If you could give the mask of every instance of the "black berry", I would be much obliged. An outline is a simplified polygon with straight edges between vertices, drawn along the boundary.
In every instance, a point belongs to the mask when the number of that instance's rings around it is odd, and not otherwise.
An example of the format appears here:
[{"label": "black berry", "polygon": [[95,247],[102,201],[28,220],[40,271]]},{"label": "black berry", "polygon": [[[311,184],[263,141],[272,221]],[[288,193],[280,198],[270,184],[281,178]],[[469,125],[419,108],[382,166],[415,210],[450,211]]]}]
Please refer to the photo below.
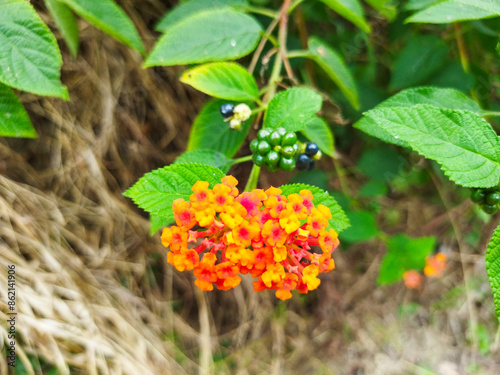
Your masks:
[{"label": "black berry", "polygon": [[228,118],[234,115],[234,105],[230,103],[224,103],[220,108],[220,112],[224,118]]},{"label": "black berry", "polygon": [[312,161],[311,160],[310,156],[304,153],[303,153],[299,155],[296,162],[296,166],[298,170],[303,171],[308,170]]},{"label": "black berry", "polygon": [[309,165],[308,169],[309,171],[314,169],[316,165],[316,161],[314,160],[313,159]]},{"label": "black berry", "polygon": [[318,145],[315,143],[311,142],[306,145],[305,152],[308,156],[312,157],[318,153],[319,149]]}]

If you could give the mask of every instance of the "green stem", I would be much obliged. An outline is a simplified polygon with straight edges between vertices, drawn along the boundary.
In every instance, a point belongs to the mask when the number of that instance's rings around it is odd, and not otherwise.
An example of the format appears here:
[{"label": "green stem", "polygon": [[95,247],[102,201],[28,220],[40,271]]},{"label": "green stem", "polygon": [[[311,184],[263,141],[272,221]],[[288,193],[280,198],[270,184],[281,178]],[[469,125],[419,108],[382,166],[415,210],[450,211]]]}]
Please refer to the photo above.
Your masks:
[{"label": "green stem", "polygon": [[460,25],[458,22],[454,22],[455,34],[456,39],[460,57],[461,64],[465,73],[470,73],[470,67],[466,49],[465,44],[463,40],[462,33],[463,33]]},{"label": "green stem", "polygon": [[306,50],[293,50],[287,52],[287,57],[289,58],[306,57],[311,57],[311,52]]},{"label": "green stem", "polygon": [[275,19],[279,17],[279,13],[266,8],[251,6],[246,6],[245,5],[244,10],[251,13],[263,15],[268,17],[271,18]]},{"label": "green stem", "polygon": [[249,156],[246,156],[234,159],[231,161],[231,165],[233,165],[249,161],[253,160],[252,159],[252,155],[247,155]]},{"label": "green stem", "polygon": [[253,190],[254,189],[256,189],[261,168],[255,164],[254,164],[250,173],[250,175],[246,185],[245,188],[244,192],[249,192]]}]

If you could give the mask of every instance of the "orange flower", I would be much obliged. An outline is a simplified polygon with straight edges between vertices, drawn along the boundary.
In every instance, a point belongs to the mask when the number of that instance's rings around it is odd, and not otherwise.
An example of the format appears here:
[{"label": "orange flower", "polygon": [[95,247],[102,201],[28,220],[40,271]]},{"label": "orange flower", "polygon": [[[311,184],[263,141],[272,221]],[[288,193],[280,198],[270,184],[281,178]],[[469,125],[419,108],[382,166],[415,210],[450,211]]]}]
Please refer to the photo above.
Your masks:
[{"label": "orange flower", "polygon": [[415,270],[411,270],[404,272],[403,277],[404,283],[407,288],[412,289],[418,289],[420,286],[422,282],[423,278],[423,276]]},{"label": "orange flower", "polygon": [[424,274],[429,277],[441,277],[446,267],[447,259],[446,255],[443,253],[439,253],[434,256],[426,257],[426,265],[424,268]]}]

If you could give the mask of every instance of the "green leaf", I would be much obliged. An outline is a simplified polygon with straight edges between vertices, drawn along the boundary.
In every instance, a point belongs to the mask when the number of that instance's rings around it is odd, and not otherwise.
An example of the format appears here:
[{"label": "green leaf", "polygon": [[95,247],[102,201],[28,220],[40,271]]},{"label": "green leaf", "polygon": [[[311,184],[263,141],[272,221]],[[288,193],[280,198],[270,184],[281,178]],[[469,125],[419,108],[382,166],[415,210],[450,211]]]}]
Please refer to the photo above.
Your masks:
[{"label": "green leaf", "polygon": [[391,181],[400,175],[407,163],[405,158],[403,157],[393,149],[385,147],[386,148],[372,149],[366,149],[362,154],[358,160],[356,166],[363,175],[381,183],[386,183]]},{"label": "green leaf", "polygon": [[220,169],[207,165],[192,163],[175,164],[149,172],[139,179],[139,181],[126,191],[124,195],[130,198],[142,209],[155,216],[167,219],[169,224],[174,221],[174,215],[172,209],[172,204],[175,199],[182,198],[189,200],[190,195],[193,193],[191,189],[194,184],[199,181],[208,181],[211,188],[220,181],[224,174]]},{"label": "green leaf", "polygon": [[426,8],[414,14],[410,17],[406,19],[405,23],[434,23],[438,24],[443,23],[450,23],[460,21],[474,20],[493,17],[500,16],[500,3],[495,0],[446,0],[434,2]]},{"label": "green leaf", "polygon": [[185,71],[181,77],[181,81],[192,86],[198,90],[214,97],[237,101],[254,101],[258,99],[259,93],[256,81],[248,71],[240,65],[232,62],[220,62],[202,65]]},{"label": "green leaf", "polygon": [[259,23],[251,16],[226,8],[199,12],[189,17],[169,28],[156,44],[144,64],[145,67],[161,65],[166,66],[187,64],[226,60],[235,60],[248,54],[254,50],[259,40],[262,29]]},{"label": "green leaf", "polygon": [[327,44],[316,37],[312,37],[308,39],[309,52],[311,53],[308,57],[315,61],[328,75],[339,88],[340,90],[354,108],[359,110],[359,97],[355,81],[342,56],[335,51]]},{"label": "green leaf", "polygon": [[[397,8],[392,0],[365,0],[368,4],[376,10],[380,14],[384,17],[390,22],[391,22],[396,18],[397,14]],[[434,1],[436,0],[431,0]]]},{"label": "green leaf", "polygon": [[161,229],[169,225],[172,222],[169,219],[150,214],[150,234],[151,236]]},{"label": "green leaf", "polygon": [[388,188],[386,184],[376,180],[371,180],[362,186],[359,191],[359,195],[360,197],[369,198],[373,198],[386,195],[388,191]]},{"label": "green leaf", "polygon": [[400,52],[394,64],[392,71],[391,81],[389,86],[391,90],[396,90],[417,85],[423,82],[442,67],[445,63],[449,48],[444,43],[441,39],[433,35],[418,36],[420,37],[411,38],[407,45]]},{"label": "green leaf", "polygon": [[487,247],[486,255],[485,257],[487,274],[492,291],[493,292],[495,309],[496,316],[500,319],[500,225],[495,230],[491,239]]},{"label": "green leaf", "polygon": [[58,0],[64,3],[76,13],[101,30],[119,41],[125,45],[134,49],[143,55],[146,53],[141,39],[132,21],[127,15],[116,3],[111,0]]},{"label": "green leaf", "polygon": [[283,127],[289,131],[299,131],[305,128],[312,117],[321,109],[322,103],[322,99],[321,95],[311,88],[303,87],[292,87],[275,95],[269,104],[264,122],[264,128],[274,128]]},{"label": "green leaf", "polygon": [[500,177],[500,139],[487,122],[476,114],[471,112],[445,109],[423,104],[410,107],[398,107],[374,109],[365,113],[367,117],[371,118],[376,124],[393,136],[406,142],[414,150],[425,157],[438,162],[446,175],[454,182],[465,187],[481,187],[485,188],[497,185]]},{"label": "green leaf", "polygon": [[[220,152],[229,158],[234,156],[241,146],[245,139],[251,124],[251,118],[244,123],[241,130],[231,130],[220,113],[220,108],[222,104],[227,103],[232,101],[216,100],[212,100],[205,105],[200,112],[194,122],[190,134],[187,147],[187,151],[202,149],[210,149]],[[236,104],[236,102],[231,103]]]},{"label": "green leaf", "polygon": [[232,164],[232,160],[228,158],[223,154],[217,151],[213,150],[207,150],[199,149],[197,150],[189,151],[185,152],[175,159],[174,164],[183,163],[193,163],[204,164],[212,166],[221,169],[224,173],[228,172]]},{"label": "green leaf", "polygon": [[[477,103],[458,90],[445,88],[429,87],[423,86],[404,90],[395,95],[376,106],[374,109],[388,108],[393,107],[411,107],[418,104],[425,104],[432,105],[439,108],[446,108],[458,110],[467,110],[480,114],[483,112]],[[404,147],[408,147],[407,143],[403,141],[399,138],[397,139],[385,130],[377,126],[376,122],[365,116],[353,125],[354,127],[386,142],[396,144]]]},{"label": "green leaf", "polygon": [[321,117],[317,116],[313,116],[307,123],[306,127],[301,131],[304,136],[309,140],[316,143],[322,152],[329,156],[333,156],[334,152],[334,141],[333,134],[326,120]]},{"label": "green leaf", "polygon": [[379,285],[383,285],[396,282],[402,279],[404,272],[411,270],[422,270],[425,265],[425,258],[434,250],[436,243],[436,239],[432,237],[409,238],[403,234],[398,234],[389,239],[387,246],[388,250],[382,261],[377,282]]},{"label": "green leaf", "polygon": [[356,243],[366,241],[376,236],[379,231],[375,223],[375,218],[373,214],[369,212],[359,210],[361,211],[348,211],[347,216],[351,224],[351,226],[343,232],[340,236],[341,241],[344,241],[350,243]]},{"label": "green leaf", "polygon": [[67,88],[60,83],[60,70],[62,63],[62,58],[55,38],[46,25],[42,21],[30,3],[25,0],[0,0],[0,82],[17,89],[45,96],[56,96],[67,100],[69,98]]},{"label": "green leaf", "polygon": [[364,32],[366,33],[370,33],[371,29],[370,25],[366,22],[363,10],[358,0],[320,0],[340,15],[351,22]]},{"label": "green leaf", "polygon": [[78,50],[79,44],[79,32],[76,19],[75,17],[69,8],[58,0],[45,0],[45,4],[53,17],[55,22],[63,37],[73,57],[76,58]]},{"label": "green leaf", "polygon": [[291,194],[298,193],[305,189],[311,191],[313,198],[312,202],[316,207],[320,204],[324,205],[329,208],[332,215],[332,217],[329,221],[329,227],[332,227],[338,234],[350,226],[349,220],[342,209],[333,197],[325,191],[315,186],[304,184],[288,184],[280,186],[283,195],[288,196]]},{"label": "green leaf", "polygon": [[193,15],[202,11],[225,8],[232,8],[239,11],[249,4],[246,0],[192,0],[182,3],[164,16],[154,28],[158,31],[165,32],[176,24]]},{"label": "green leaf", "polygon": [[0,83],[0,136],[15,137],[36,138],[37,134],[31,123],[30,119],[22,104],[10,88]]},{"label": "green leaf", "polygon": [[439,0],[409,0],[407,4],[404,7],[405,10],[419,10],[427,7],[438,1]]}]

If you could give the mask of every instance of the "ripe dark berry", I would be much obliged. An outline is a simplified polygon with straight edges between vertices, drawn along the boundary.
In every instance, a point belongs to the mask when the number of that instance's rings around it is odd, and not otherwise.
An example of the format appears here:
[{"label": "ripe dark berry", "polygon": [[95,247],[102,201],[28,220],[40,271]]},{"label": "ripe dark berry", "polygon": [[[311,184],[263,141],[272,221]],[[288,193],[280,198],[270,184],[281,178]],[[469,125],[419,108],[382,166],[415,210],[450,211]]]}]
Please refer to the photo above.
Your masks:
[{"label": "ripe dark berry", "polygon": [[267,140],[269,136],[271,133],[271,131],[267,129],[262,129],[257,132],[257,138],[260,140]]},{"label": "ripe dark berry", "polygon": [[263,140],[259,142],[258,147],[258,153],[262,155],[266,155],[271,149],[271,147],[269,143],[267,141]]},{"label": "ripe dark berry", "polygon": [[482,206],[481,205],[482,210],[486,213],[489,214],[493,214],[497,212],[498,210],[498,206],[496,205],[490,205],[486,204]]},{"label": "ripe dark berry", "polygon": [[485,198],[485,194],[482,190],[478,189],[472,191],[470,198],[473,202],[479,204],[483,203]]},{"label": "ripe dark berry", "polygon": [[281,153],[284,157],[289,158],[293,157],[295,153],[295,151],[293,147],[291,146],[286,146],[281,149]]},{"label": "ripe dark berry", "polygon": [[281,144],[282,135],[276,130],[269,135],[268,141],[273,147],[278,145]]},{"label": "ripe dark berry", "polygon": [[260,167],[264,165],[265,161],[265,157],[259,154],[254,154],[252,157],[254,164]]},{"label": "ripe dark berry", "polygon": [[254,139],[250,144],[250,149],[253,154],[254,154],[258,153],[258,149],[259,141],[258,139]]},{"label": "ripe dark berry", "polygon": [[228,118],[234,115],[234,105],[230,103],[224,103],[220,108],[220,112],[224,118]]},{"label": "ripe dark berry", "polygon": [[297,141],[297,137],[296,133],[292,132],[287,132],[287,133],[283,135],[281,143],[282,146],[293,146]]},{"label": "ripe dark berry", "polygon": [[265,161],[268,166],[274,166],[278,164],[280,160],[280,157],[279,153],[273,150],[266,155],[265,160]]},{"label": "ripe dark berry", "polygon": [[279,165],[281,169],[288,172],[293,170],[295,167],[295,160],[292,158],[290,158],[282,157],[280,161]]},{"label": "ripe dark berry", "polygon": [[500,204],[500,194],[497,192],[492,192],[487,194],[485,200],[484,200],[487,205],[497,205],[499,202]]},{"label": "ripe dark berry", "polygon": [[296,162],[296,166],[298,170],[303,171],[308,170],[312,161],[311,160],[311,159],[307,154],[303,153],[299,155]]},{"label": "ripe dark berry", "polygon": [[309,171],[314,169],[316,165],[316,161],[314,160],[312,160],[308,168],[308,172]]},{"label": "ripe dark berry", "polygon": [[318,145],[315,143],[311,142],[307,144],[305,148],[305,152],[308,156],[312,157],[318,153],[319,149]]}]

